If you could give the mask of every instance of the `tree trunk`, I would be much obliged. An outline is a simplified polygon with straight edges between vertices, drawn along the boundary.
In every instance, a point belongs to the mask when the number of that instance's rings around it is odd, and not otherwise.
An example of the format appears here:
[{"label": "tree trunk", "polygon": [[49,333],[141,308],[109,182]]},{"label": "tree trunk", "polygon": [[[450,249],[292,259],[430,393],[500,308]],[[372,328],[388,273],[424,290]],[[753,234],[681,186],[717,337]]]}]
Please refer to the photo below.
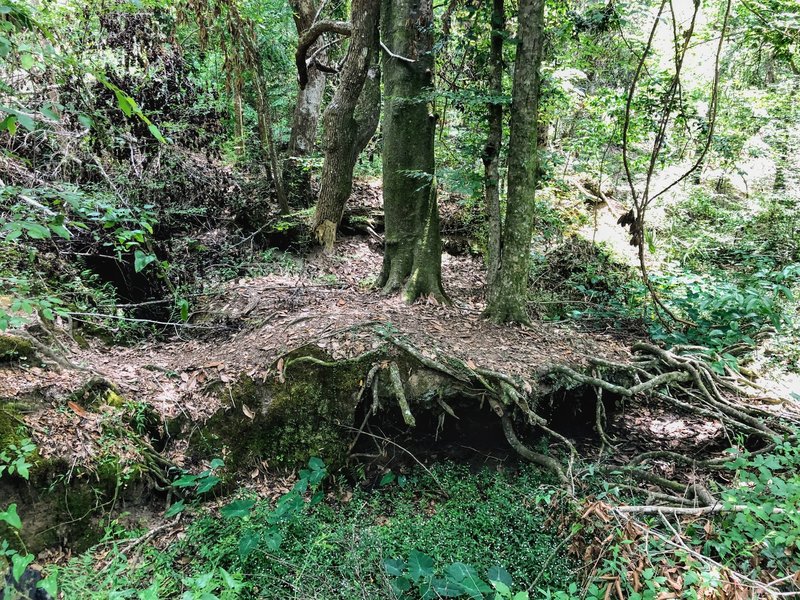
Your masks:
[{"label": "tree trunk", "polygon": [[[324,96],[327,78],[326,73],[312,65],[307,71],[307,82],[299,87],[295,108],[293,114],[286,160],[284,164],[283,179],[287,193],[294,203],[309,207],[314,197],[311,184],[311,173],[302,160],[315,150],[319,116]],[[299,38],[313,25],[318,9],[316,0],[290,0],[297,32]],[[327,51],[322,49],[317,57],[324,62],[327,58]],[[321,42],[315,42],[310,49],[313,53]]]},{"label": "tree trunk", "polygon": [[441,244],[438,225],[439,218],[434,171],[434,138],[436,117],[427,110],[433,76],[433,20],[431,0],[383,0],[382,23],[384,90],[383,147],[383,185],[386,243],[383,266],[379,282],[387,293],[397,291],[405,285],[404,297],[409,302],[429,294],[441,301],[447,301],[441,282]]},{"label": "tree trunk", "polygon": [[540,81],[539,70],[542,57],[543,39],[544,0],[520,0],[518,20],[519,26],[512,99],[509,148],[507,209],[502,239],[498,275],[489,295],[486,316],[497,322],[529,322],[526,306],[532,232],[535,209],[534,201],[538,167],[537,128]]},{"label": "tree trunk", "polygon": [[354,0],[352,4],[353,33],[338,87],[323,117],[325,146],[325,158],[322,172],[320,193],[312,228],[316,237],[327,249],[331,249],[335,240],[337,228],[341,220],[345,204],[351,192],[353,171],[358,156],[374,133],[377,126],[380,109],[380,71],[378,63],[378,22],[380,5],[372,0]]},{"label": "tree trunk", "polygon": [[[488,103],[488,121],[489,129],[483,153],[485,196],[485,204],[488,218],[487,287],[493,290],[499,267],[500,248],[502,231],[500,200],[499,156],[502,144],[503,110],[500,100]],[[489,93],[498,98],[502,95],[503,59],[502,55],[506,21],[504,0],[493,0],[493,8],[491,16],[492,31],[491,35]]]},{"label": "tree trunk", "polygon": [[[313,151],[316,139],[318,120],[323,99],[326,81],[326,73],[312,66],[308,71],[308,81],[299,90],[292,123],[288,151],[290,157],[304,156]],[[294,13],[294,20],[299,37],[311,27],[314,22],[318,9],[315,0],[289,0]],[[323,63],[327,57],[327,52],[323,49],[317,56]],[[312,52],[320,42],[316,42],[311,48]]]}]

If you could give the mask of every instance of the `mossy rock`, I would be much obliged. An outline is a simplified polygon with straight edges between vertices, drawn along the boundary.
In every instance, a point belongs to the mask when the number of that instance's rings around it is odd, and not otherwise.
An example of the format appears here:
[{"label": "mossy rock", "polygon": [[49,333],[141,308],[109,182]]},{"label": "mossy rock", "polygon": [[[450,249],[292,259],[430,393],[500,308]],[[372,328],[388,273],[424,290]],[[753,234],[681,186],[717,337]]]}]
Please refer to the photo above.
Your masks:
[{"label": "mossy rock", "polygon": [[31,342],[21,337],[4,334],[0,336],[0,364],[14,363],[23,361],[27,362],[31,362],[35,360],[37,356],[35,349]]},{"label": "mossy rock", "polygon": [[335,361],[317,346],[311,345],[299,349],[284,357],[284,380],[261,382],[245,376],[231,390],[228,406],[216,414],[191,436],[189,450],[205,458],[226,454],[228,467],[240,471],[257,460],[265,460],[273,467],[295,467],[304,465],[312,455],[322,458],[331,469],[344,464],[353,435],[354,417],[366,376],[371,366],[379,357],[378,352],[368,353],[352,359]]}]

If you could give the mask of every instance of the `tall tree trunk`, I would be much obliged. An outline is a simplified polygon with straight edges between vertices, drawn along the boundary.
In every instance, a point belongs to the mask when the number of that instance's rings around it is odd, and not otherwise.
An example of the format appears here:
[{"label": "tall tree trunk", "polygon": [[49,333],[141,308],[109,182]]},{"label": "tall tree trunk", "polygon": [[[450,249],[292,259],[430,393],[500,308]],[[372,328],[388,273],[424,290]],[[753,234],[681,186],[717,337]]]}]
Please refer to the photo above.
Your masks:
[{"label": "tall tree trunk", "polygon": [[380,72],[378,60],[378,25],[380,5],[372,0],[352,0],[352,14],[353,32],[337,89],[323,116],[324,131],[325,158],[322,171],[321,186],[312,228],[317,239],[328,249],[332,248],[345,205],[352,189],[353,170],[358,156],[374,133],[377,127],[380,109]]},{"label": "tall tree trunk", "polygon": [[[487,284],[488,289],[494,289],[499,266],[502,226],[500,204],[499,156],[502,145],[503,113],[502,103],[498,100],[488,103],[488,122],[489,130],[483,152],[485,199],[485,204],[488,220],[488,237]],[[506,22],[504,0],[493,0],[493,8],[491,16],[491,35],[489,88],[490,94],[498,98],[502,95],[503,57],[502,56]]]},{"label": "tall tree trunk", "polygon": [[537,130],[540,83],[539,69],[542,57],[543,41],[544,0],[520,0],[518,19],[519,26],[512,99],[509,148],[507,209],[502,238],[498,275],[490,292],[486,316],[497,322],[515,322],[524,323],[529,321],[526,306],[532,232],[535,210],[534,204],[538,165]]},{"label": "tall tree trunk", "polygon": [[[315,150],[319,117],[323,101],[327,78],[326,73],[312,65],[308,70],[306,83],[299,87],[295,108],[293,114],[286,160],[284,164],[283,178],[289,195],[293,201],[303,206],[308,206],[313,200],[310,171],[303,163],[303,159]],[[297,32],[299,38],[313,25],[318,9],[317,0],[290,0]],[[324,63],[327,59],[327,51],[322,49],[316,57]],[[311,52],[315,52],[321,42],[317,40],[311,47]]]},{"label": "tall tree trunk", "polygon": [[[313,150],[316,142],[317,126],[326,83],[326,74],[312,65],[308,72],[308,81],[299,89],[296,106],[293,115],[288,151],[291,157],[308,155]],[[314,23],[318,8],[316,0],[290,0],[298,36],[302,36]],[[327,52],[323,49],[316,57],[323,62],[327,57]],[[318,40],[310,49],[313,53],[320,43]]]},{"label": "tall tree trunk", "polygon": [[382,0],[382,39],[385,44],[383,58],[384,88],[383,147],[383,187],[386,243],[383,265],[379,283],[387,293],[396,291],[405,285],[404,296],[408,302],[429,294],[441,301],[447,301],[441,282],[441,247],[434,167],[434,138],[436,117],[429,112],[428,103],[433,81],[433,17],[431,0]]}]

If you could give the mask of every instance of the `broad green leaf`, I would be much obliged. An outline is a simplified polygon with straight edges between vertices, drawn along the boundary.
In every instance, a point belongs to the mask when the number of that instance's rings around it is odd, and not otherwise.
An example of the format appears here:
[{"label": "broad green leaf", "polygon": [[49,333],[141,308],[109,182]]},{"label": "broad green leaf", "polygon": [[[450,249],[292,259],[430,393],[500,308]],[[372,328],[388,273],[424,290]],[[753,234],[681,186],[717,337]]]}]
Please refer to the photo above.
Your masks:
[{"label": "broad green leaf", "polygon": [[[49,573],[46,577],[37,582],[36,587],[45,591],[50,596],[53,598],[58,598],[58,593],[57,572],[54,571]],[[158,600],[156,595],[155,600]]]},{"label": "broad green leaf", "polygon": [[390,471],[383,475],[379,483],[379,486],[384,486],[390,484],[394,481],[396,477],[394,473]]},{"label": "broad green leaf", "polygon": [[260,536],[255,530],[246,530],[239,539],[238,550],[239,557],[243,560],[247,558],[258,546],[260,541]]},{"label": "broad green leaf", "polygon": [[391,586],[393,590],[397,595],[401,597],[405,597],[403,594],[411,589],[411,582],[408,578],[404,577],[398,577],[391,581]]},{"label": "broad green leaf", "polygon": [[397,577],[401,576],[406,567],[406,563],[399,559],[385,559],[383,562],[384,569],[388,575],[392,576]]},{"label": "broad green leaf", "polygon": [[237,591],[243,587],[243,584],[235,579],[230,573],[223,568],[219,566],[219,571],[222,575],[223,580],[228,589],[235,591]]},{"label": "broad green leaf", "polygon": [[41,224],[24,221],[20,224],[26,231],[27,235],[32,239],[39,240],[44,239],[48,239],[51,237],[51,233],[49,229]]},{"label": "broad green leaf", "polygon": [[495,582],[502,582],[507,588],[511,588],[513,585],[513,580],[510,574],[503,567],[497,566],[489,568],[487,576],[490,581],[494,585]]},{"label": "broad green leaf", "polygon": [[15,581],[19,582],[21,577],[25,570],[34,560],[34,555],[30,554],[23,555],[18,553],[11,556],[12,568],[12,574]]},{"label": "broad green leaf", "polygon": [[279,550],[281,546],[283,541],[283,537],[281,533],[276,529],[269,529],[264,535],[264,542],[268,549],[274,552]]},{"label": "broad green leaf", "polygon": [[416,550],[412,550],[409,555],[408,564],[409,573],[413,581],[417,581],[423,577],[429,577],[433,575],[434,571],[434,560],[429,556]]},{"label": "broad green leaf", "polygon": [[212,475],[212,476],[203,477],[199,482],[197,488],[197,493],[201,494],[205,493],[209,491],[218,484],[221,480],[220,478]]},{"label": "broad green leaf", "polygon": [[17,503],[12,503],[5,512],[0,512],[0,521],[6,523],[10,526],[16,529],[21,529],[22,525],[21,519],[18,515],[17,510]]},{"label": "broad green leaf", "polygon": [[191,487],[197,484],[198,480],[198,476],[190,474],[185,474],[176,480],[172,483],[172,487]]},{"label": "broad green leaf", "polygon": [[161,133],[158,127],[152,123],[147,126],[150,132],[158,141],[162,143],[166,143],[166,140]]},{"label": "broad green leaf", "polygon": [[140,250],[136,250],[134,254],[134,268],[136,273],[141,272],[145,268],[151,263],[157,260],[157,259],[154,255],[145,253]]},{"label": "broad green leaf", "polygon": [[235,518],[248,516],[255,503],[255,501],[251,499],[242,499],[233,502],[221,508],[220,511],[223,517],[228,518]]},{"label": "broad green leaf", "polygon": [[35,127],[35,123],[32,117],[24,113],[20,112],[15,112],[18,121],[20,125],[29,131],[34,131]]},{"label": "broad green leaf", "polygon": [[223,460],[219,458],[214,458],[210,463],[210,469],[213,470],[224,467],[225,464]]},{"label": "broad green leaf", "polygon": [[185,510],[185,500],[179,500],[173,504],[164,514],[164,518],[170,518],[179,514]]},{"label": "broad green leaf", "polygon": [[317,457],[310,457],[308,464],[309,469],[314,470],[321,470],[325,469],[325,463],[321,458]]},{"label": "broad green leaf", "polygon": [[63,225],[59,224],[49,224],[49,227],[52,232],[57,234],[61,238],[69,240],[71,236],[70,232]]},{"label": "broad green leaf", "polygon": [[34,57],[30,54],[21,54],[20,61],[20,65],[23,70],[29,70],[35,65],[35,61]]},{"label": "broad green leaf", "polygon": [[458,583],[454,581],[442,578],[433,578],[431,581],[431,586],[438,596],[443,597],[457,597],[463,595],[464,591],[463,587]]}]

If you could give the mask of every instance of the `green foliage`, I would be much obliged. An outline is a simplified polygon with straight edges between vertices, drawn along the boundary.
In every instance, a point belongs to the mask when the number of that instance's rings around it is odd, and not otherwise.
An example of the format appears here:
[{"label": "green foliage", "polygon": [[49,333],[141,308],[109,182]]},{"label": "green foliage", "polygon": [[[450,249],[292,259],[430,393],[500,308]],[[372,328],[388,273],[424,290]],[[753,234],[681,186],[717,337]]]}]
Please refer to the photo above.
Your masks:
[{"label": "green foliage", "polygon": [[[14,535],[19,547],[12,547],[12,543],[4,537],[0,538],[0,566],[4,561],[11,566],[11,575],[14,582],[20,581],[26,569],[35,559],[34,555],[27,551],[18,532],[23,528],[23,523],[18,513],[16,503],[11,503],[4,510],[0,510],[0,523],[4,523],[7,527],[7,531]],[[30,439],[24,439],[17,443],[9,444],[0,451],[0,478],[5,474],[18,476],[27,481],[30,476],[30,469],[32,465],[28,460],[36,451],[36,445],[32,443]],[[56,572],[51,572],[47,577],[37,582],[36,588],[44,590],[53,597],[57,596],[58,588]],[[13,598],[17,596],[4,575],[1,589],[3,597]],[[5,568],[0,571],[5,572]]]},{"label": "green foliage", "polygon": [[751,274],[743,274],[733,278],[731,273],[708,273],[703,275],[682,271],[675,274],[658,275],[653,278],[660,288],[667,291],[668,303],[696,325],[681,331],[667,331],[658,323],[652,323],[651,330],[652,339],[665,341],[670,344],[700,344],[719,350],[741,343],[751,346],[755,345],[757,335],[767,327],[780,329],[789,323],[789,315],[785,309],[786,304],[795,300],[791,287],[800,279],[800,264],[793,264],[776,271],[763,269]]},{"label": "green foliage", "polygon": [[312,459],[294,486],[275,503],[244,493],[222,507],[219,514],[202,511],[188,529],[186,537],[163,551],[145,548],[139,568],[127,564],[124,554],[114,558],[104,574],[93,572],[90,552],[76,559],[60,573],[66,595],[79,591],[86,599],[111,597],[125,590],[133,597],[150,589],[161,598],[180,598],[202,576],[218,582],[217,594],[234,594],[224,587],[223,568],[241,587],[236,594],[241,598],[284,598],[288,595],[325,599],[362,597],[395,598],[383,560],[390,556],[417,557],[413,571],[422,574],[429,563],[425,557],[448,568],[434,569],[437,576],[459,582],[463,589],[469,587],[468,579],[474,572],[489,588],[484,598],[509,598],[502,584],[524,590],[538,574],[541,588],[565,589],[573,576],[570,561],[560,553],[558,536],[544,525],[547,514],[539,504],[554,493],[550,483],[542,481],[542,471],[525,464],[520,473],[483,470],[472,472],[466,467],[449,464],[433,465],[434,475],[450,492],[450,499],[442,498],[438,484],[422,469],[404,473],[407,483],[402,487],[389,483],[372,491],[358,490],[343,492],[345,501],[334,501],[335,494],[321,495],[327,472],[320,460]]},{"label": "green foliage", "polygon": [[490,567],[483,580],[474,568],[461,562],[454,563],[444,569],[442,573],[437,573],[434,558],[412,549],[406,561],[399,559],[387,559],[382,563],[386,572],[392,578],[391,583],[392,591],[401,599],[421,598],[425,600],[436,598],[468,597],[474,600],[481,600],[488,597],[494,600],[528,600],[529,596],[527,591],[512,592],[513,582],[511,575],[502,567]]},{"label": "green foliage", "polygon": [[[720,496],[724,506],[732,511],[720,519],[712,535],[705,540],[704,549],[738,570],[747,571],[754,568],[789,574],[797,568],[797,557],[800,553],[800,515],[795,508],[800,505],[800,446],[793,442],[777,440],[776,450],[766,454],[755,454],[747,452],[736,452],[727,466],[736,476],[734,484]],[[700,531],[695,531],[698,541],[704,537]]]}]

